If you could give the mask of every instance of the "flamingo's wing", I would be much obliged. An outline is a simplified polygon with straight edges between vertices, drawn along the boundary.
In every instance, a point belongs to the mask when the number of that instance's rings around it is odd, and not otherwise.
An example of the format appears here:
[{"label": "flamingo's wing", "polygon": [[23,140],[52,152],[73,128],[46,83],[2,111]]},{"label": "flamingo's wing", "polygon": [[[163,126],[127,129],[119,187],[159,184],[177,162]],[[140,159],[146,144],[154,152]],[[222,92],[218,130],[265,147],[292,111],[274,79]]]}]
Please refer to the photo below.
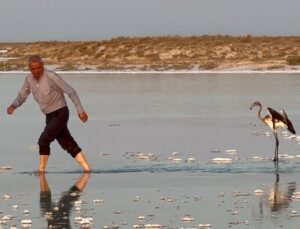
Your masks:
[{"label": "flamingo's wing", "polygon": [[287,127],[289,131],[293,134],[296,134],[296,132],[291,121],[287,118]]},{"label": "flamingo's wing", "polygon": [[289,119],[285,111],[282,109],[281,112],[284,117],[285,117],[287,125],[287,128],[291,133],[296,134],[296,132],[291,121]]},{"label": "flamingo's wing", "polygon": [[277,120],[282,122],[286,124],[287,124],[284,116],[280,113],[273,109],[269,107],[267,107],[268,112],[274,121],[276,118]]},{"label": "flamingo's wing", "polygon": [[282,122],[286,125],[288,130],[293,134],[297,133],[296,132],[291,121],[288,119],[287,115],[284,110],[282,115],[281,113],[280,113],[273,109],[269,107],[267,107],[267,109],[273,120],[277,119],[277,120]]},{"label": "flamingo's wing", "polygon": [[286,112],[284,111],[286,110],[281,109],[283,110],[280,110],[281,113],[284,117],[286,121],[287,128],[291,133],[296,134],[296,132],[291,121],[289,119]]}]

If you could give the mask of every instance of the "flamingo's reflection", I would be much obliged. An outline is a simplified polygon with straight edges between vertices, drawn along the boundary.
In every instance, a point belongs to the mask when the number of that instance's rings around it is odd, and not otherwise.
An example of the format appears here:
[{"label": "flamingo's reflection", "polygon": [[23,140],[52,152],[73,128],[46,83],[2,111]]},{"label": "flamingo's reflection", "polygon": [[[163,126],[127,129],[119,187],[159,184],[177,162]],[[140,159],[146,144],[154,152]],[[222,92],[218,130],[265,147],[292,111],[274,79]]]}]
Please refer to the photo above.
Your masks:
[{"label": "flamingo's reflection", "polygon": [[62,193],[60,200],[57,202],[53,202],[50,189],[45,175],[44,173],[39,175],[40,187],[40,207],[42,216],[46,216],[48,224],[48,228],[71,228],[69,217],[74,206],[74,202],[78,200],[81,192],[82,192],[88,181],[90,174],[86,173],[83,173],[73,186],[68,190]]},{"label": "flamingo's reflection", "polygon": [[274,162],[275,166],[275,180],[274,184],[269,187],[269,190],[266,191],[262,197],[260,201],[260,211],[263,216],[264,210],[264,206],[266,206],[270,209],[271,213],[279,212],[285,209],[287,209],[292,201],[292,197],[294,193],[296,190],[296,182],[290,182],[285,184],[281,184],[280,181],[278,162]]}]

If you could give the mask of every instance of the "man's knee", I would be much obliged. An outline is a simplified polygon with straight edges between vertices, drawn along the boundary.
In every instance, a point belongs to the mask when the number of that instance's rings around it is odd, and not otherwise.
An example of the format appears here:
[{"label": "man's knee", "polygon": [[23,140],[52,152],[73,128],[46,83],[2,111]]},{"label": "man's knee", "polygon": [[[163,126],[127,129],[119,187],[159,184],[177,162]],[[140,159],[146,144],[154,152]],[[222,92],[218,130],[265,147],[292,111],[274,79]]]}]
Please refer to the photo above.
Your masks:
[{"label": "man's knee", "polygon": [[50,147],[40,147],[39,150],[39,155],[50,155]]},{"label": "man's knee", "polygon": [[81,152],[81,148],[78,145],[74,140],[74,139],[70,137],[71,138],[64,138],[66,139],[62,138],[58,139],[58,141],[62,148],[65,150],[74,158],[78,155],[77,154]]},{"label": "man's knee", "polygon": [[74,159],[81,151],[82,151],[80,147],[76,146],[75,149],[74,147],[72,151],[68,151]]},{"label": "man's knee", "polygon": [[81,148],[80,147],[76,145],[77,146],[71,145],[69,146],[63,146],[62,148],[65,150],[74,158],[78,155],[77,154],[81,152]]},{"label": "man's knee", "polygon": [[78,154],[79,153],[81,152],[81,148],[80,147],[76,145],[77,146],[71,145],[73,146],[63,146],[63,149],[67,151],[74,159]]},{"label": "man's knee", "polygon": [[38,142],[39,148],[39,154],[42,155],[50,155],[50,142],[45,140],[46,139],[40,138]]}]

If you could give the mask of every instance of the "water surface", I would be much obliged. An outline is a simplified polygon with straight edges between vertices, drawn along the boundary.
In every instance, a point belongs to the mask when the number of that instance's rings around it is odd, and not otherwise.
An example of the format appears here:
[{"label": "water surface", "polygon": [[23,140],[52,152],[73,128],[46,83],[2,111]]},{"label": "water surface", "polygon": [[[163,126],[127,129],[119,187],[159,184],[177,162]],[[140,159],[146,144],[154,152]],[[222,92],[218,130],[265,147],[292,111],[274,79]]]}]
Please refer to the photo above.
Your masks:
[{"label": "water surface", "polygon": [[[249,111],[250,104],[258,99],[264,105],[277,109],[284,108],[298,131],[300,116],[299,95],[300,82],[298,74],[126,74],[65,74],[61,76],[76,89],[89,116],[89,121],[85,124],[81,123],[70,100],[68,102],[71,112],[69,125],[72,133],[84,151],[94,170],[90,177],[83,179],[86,183],[78,199],[84,200],[80,211],[76,211],[75,200],[69,199],[68,220],[63,221],[73,227],[79,227],[75,222],[75,216],[94,217],[93,229],[107,225],[111,227],[117,224],[122,228],[132,228],[133,224],[160,223],[169,228],[188,227],[197,226],[201,223],[210,223],[216,228],[225,228],[238,222],[238,228],[270,228],[270,226],[292,228],[297,224],[297,217],[291,216],[291,211],[300,211],[299,203],[290,195],[298,190],[299,156],[299,145],[297,139],[286,139],[280,134],[280,154],[284,154],[277,168],[271,160],[274,148],[274,138],[266,135],[267,127],[260,124],[255,111]],[[10,214],[16,216],[5,225],[19,225],[22,218],[33,218],[32,228],[44,228],[49,222],[44,217],[44,210],[62,201],[70,188],[82,179],[79,167],[56,143],[52,143],[52,152],[44,179],[33,174],[38,164],[37,139],[44,126],[44,118],[32,96],[11,116],[6,115],[5,110],[15,97],[25,78],[25,74],[0,74],[0,81],[2,114],[0,119],[2,136],[1,151],[1,166],[8,165],[12,166],[12,171],[0,173],[1,190],[0,196],[9,193],[12,199],[0,201],[1,216]],[[53,197],[47,202],[40,202],[41,183],[46,181]],[[285,204],[271,204],[269,195],[275,192],[285,194]],[[217,157],[230,158],[234,161],[229,164],[213,164],[212,159]],[[182,222],[181,218],[187,214],[193,216],[195,220],[189,223]],[[149,160],[138,160],[138,153],[154,156]],[[254,189],[262,189],[265,193],[260,196],[254,195]],[[96,199],[103,199],[105,203],[96,205],[92,202]],[[22,213],[25,208],[32,212],[27,217]],[[182,160],[177,163],[171,160],[175,155]],[[146,215],[146,221],[137,220],[140,215]],[[234,154],[226,153],[227,149],[236,149]],[[170,197],[173,202],[166,202],[163,197]],[[13,209],[14,204],[19,204],[19,210]],[[188,162],[189,157],[196,160],[192,163]],[[238,214],[230,214],[237,208]],[[236,195],[237,190],[244,195]],[[208,213],[214,211],[214,216]]]}]

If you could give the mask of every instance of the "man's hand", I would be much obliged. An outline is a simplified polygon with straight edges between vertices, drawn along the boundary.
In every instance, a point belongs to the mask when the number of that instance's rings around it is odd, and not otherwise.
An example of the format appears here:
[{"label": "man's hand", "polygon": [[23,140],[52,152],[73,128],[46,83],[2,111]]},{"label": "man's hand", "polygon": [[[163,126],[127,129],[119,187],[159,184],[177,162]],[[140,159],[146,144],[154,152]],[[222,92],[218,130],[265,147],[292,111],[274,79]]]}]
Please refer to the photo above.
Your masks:
[{"label": "man's hand", "polygon": [[79,117],[82,122],[86,122],[88,120],[88,116],[86,112],[82,112],[78,114]]},{"label": "man's hand", "polygon": [[11,115],[12,114],[14,113],[15,109],[16,108],[12,105],[10,105],[7,109],[7,114]]}]

